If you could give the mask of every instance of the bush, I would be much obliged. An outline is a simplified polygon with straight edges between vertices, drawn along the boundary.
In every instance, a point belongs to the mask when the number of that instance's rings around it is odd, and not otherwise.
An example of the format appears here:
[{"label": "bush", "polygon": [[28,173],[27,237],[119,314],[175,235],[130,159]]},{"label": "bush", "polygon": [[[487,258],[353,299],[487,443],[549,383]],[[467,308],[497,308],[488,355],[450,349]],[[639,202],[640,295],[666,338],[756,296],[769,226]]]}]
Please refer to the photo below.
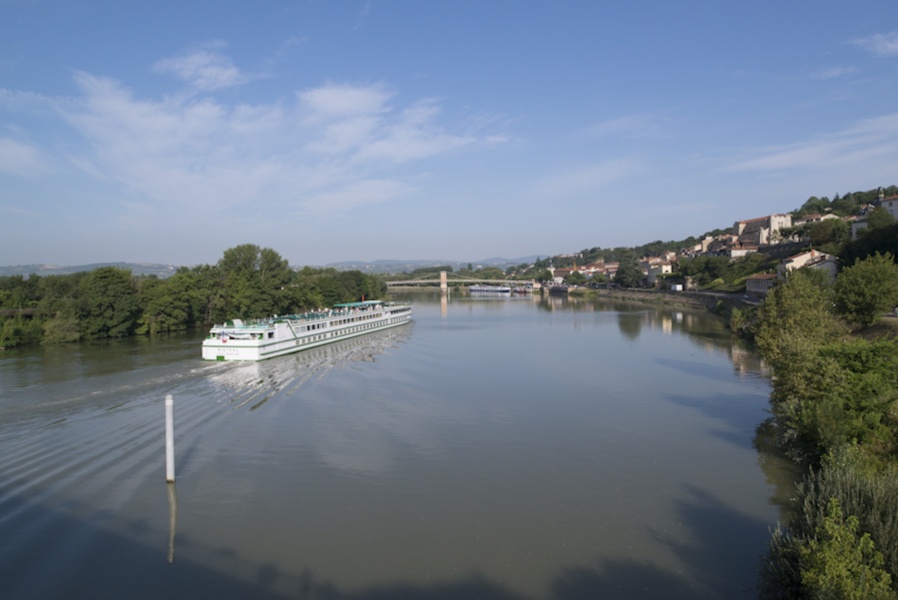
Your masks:
[{"label": "bush", "polygon": [[883,554],[885,570],[898,582],[898,469],[892,467],[879,472],[866,468],[867,460],[859,446],[851,445],[836,450],[829,455],[824,468],[806,477],[799,488],[799,495],[802,500],[802,519],[795,526],[805,535],[823,526],[828,502],[835,497],[845,514],[857,517],[860,531],[869,533],[874,544]]},{"label": "bush", "polygon": [[844,518],[839,500],[831,497],[823,522],[815,531],[815,536],[799,549],[799,562],[801,566],[801,582],[806,594],[812,598],[858,600],[889,599],[896,597],[890,586],[892,577],[882,569],[883,558],[868,533],[859,533],[859,519],[852,515]]},{"label": "bush", "polygon": [[842,270],[834,286],[836,307],[839,313],[852,322],[864,326],[869,326],[876,322],[884,312],[890,311],[898,302],[898,267],[895,263],[892,255],[888,253],[882,255],[877,253],[863,260],[856,260],[853,266],[847,267]]},{"label": "bush", "polygon": [[9,317],[11,318],[0,319],[0,349],[7,349],[30,344],[35,344],[40,342],[42,333],[40,324],[37,320],[18,317]]},{"label": "bush", "polygon": [[898,578],[898,469],[877,472],[870,470],[860,447],[847,446],[829,455],[824,468],[809,474],[798,488],[801,504],[800,515],[794,519],[790,533],[778,527],[772,533],[768,551],[761,564],[760,598],[772,600],[808,598],[898,598],[891,586]]}]

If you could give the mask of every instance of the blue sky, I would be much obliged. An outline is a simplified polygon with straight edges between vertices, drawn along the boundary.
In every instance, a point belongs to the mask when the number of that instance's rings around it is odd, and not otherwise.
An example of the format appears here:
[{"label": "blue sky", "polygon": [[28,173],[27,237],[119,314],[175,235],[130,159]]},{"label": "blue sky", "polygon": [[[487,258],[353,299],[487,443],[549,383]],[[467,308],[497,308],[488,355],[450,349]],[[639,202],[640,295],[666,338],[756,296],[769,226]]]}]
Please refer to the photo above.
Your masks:
[{"label": "blue sky", "polygon": [[216,262],[226,249],[246,242],[274,249],[296,267],[347,260],[416,259],[471,261],[498,256],[512,258],[680,239],[746,219],[797,208],[810,196],[828,196],[898,184],[898,2],[890,0],[756,2],[640,0],[626,2],[497,0],[327,2],[323,0],[142,2],[57,0],[0,0],[0,265],[43,263],[66,265],[108,261],[159,262],[190,266]]}]

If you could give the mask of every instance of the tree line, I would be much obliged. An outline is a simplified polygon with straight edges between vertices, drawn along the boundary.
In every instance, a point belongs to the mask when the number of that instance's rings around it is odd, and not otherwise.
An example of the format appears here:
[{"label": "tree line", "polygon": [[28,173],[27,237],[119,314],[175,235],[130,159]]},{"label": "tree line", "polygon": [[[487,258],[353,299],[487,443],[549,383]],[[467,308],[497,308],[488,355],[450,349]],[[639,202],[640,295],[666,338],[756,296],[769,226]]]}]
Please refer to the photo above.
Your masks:
[{"label": "tree line", "polygon": [[[898,337],[880,319],[898,303],[898,268],[892,255],[876,253],[842,268],[833,284],[814,270],[800,269],[772,289],[753,316],[734,311],[735,326],[754,339],[762,357],[772,370],[771,417],[757,429],[756,445],[781,452],[806,469],[800,488],[788,530],[776,527],[761,569],[761,598],[782,600],[805,598],[898,598]],[[876,327],[885,328],[889,334],[878,333]]]},{"label": "tree line", "polygon": [[179,268],[170,278],[162,279],[155,276],[134,277],[128,269],[108,267],[68,275],[0,277],[0,349],[35,344],[55,344],[98,339],[181,331],[237,317],[248,319],[298,312],[343,302],[385,297],[387,287],[382,279],[356,271],[343,271],[305,267],[296,271],[274,250],[246,244],[226,250],[217,264]]}]

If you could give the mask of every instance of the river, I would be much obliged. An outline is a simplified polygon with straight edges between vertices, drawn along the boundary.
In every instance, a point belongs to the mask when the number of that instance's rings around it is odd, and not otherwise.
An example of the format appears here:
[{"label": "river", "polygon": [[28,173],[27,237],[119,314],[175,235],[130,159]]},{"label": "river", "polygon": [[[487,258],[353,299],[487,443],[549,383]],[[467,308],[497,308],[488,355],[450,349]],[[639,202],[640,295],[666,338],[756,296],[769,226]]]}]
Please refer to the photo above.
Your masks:
[{"label": "river", "polygon": [[[765,418],[770,388],[756,355],[736,342],[713,316],[679,309],[550,298],[482,298],[421,292],[403,297],[414,304],[413,324],[256,364],[214,363],[199,360],[203,332],[0,353],[0,596],[6,600],[56,598],[322,598],[345,600],[483,598],[503,600],[594,598],[649,599],[755,598],[759,558],[782,511],[777,498],[789,494],[791,474],[785,466],[752,448],[753,429]],[[164,397],[174,397],[176,484],[165,483]]]}]

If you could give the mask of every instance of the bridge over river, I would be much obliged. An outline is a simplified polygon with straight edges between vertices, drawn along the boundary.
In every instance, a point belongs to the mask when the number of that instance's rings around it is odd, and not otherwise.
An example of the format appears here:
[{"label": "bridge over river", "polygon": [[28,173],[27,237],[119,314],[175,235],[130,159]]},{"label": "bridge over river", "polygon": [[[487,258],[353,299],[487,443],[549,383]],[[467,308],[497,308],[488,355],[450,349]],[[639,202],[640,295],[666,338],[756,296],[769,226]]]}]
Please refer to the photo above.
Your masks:
[{"label": "bridge over river", "polygon": [[409,279],[386,282],[389,287],[404,287],[413,286],[417,287],[428,286],[438,286],[444,290],[449,287],[475,285],[477,284],[488,285],[515,286],[530,286],[536,289],[540,287],[539,283],[532,280],[489,279],[463,276],[442,271],[438,273],[428,273]]}]

